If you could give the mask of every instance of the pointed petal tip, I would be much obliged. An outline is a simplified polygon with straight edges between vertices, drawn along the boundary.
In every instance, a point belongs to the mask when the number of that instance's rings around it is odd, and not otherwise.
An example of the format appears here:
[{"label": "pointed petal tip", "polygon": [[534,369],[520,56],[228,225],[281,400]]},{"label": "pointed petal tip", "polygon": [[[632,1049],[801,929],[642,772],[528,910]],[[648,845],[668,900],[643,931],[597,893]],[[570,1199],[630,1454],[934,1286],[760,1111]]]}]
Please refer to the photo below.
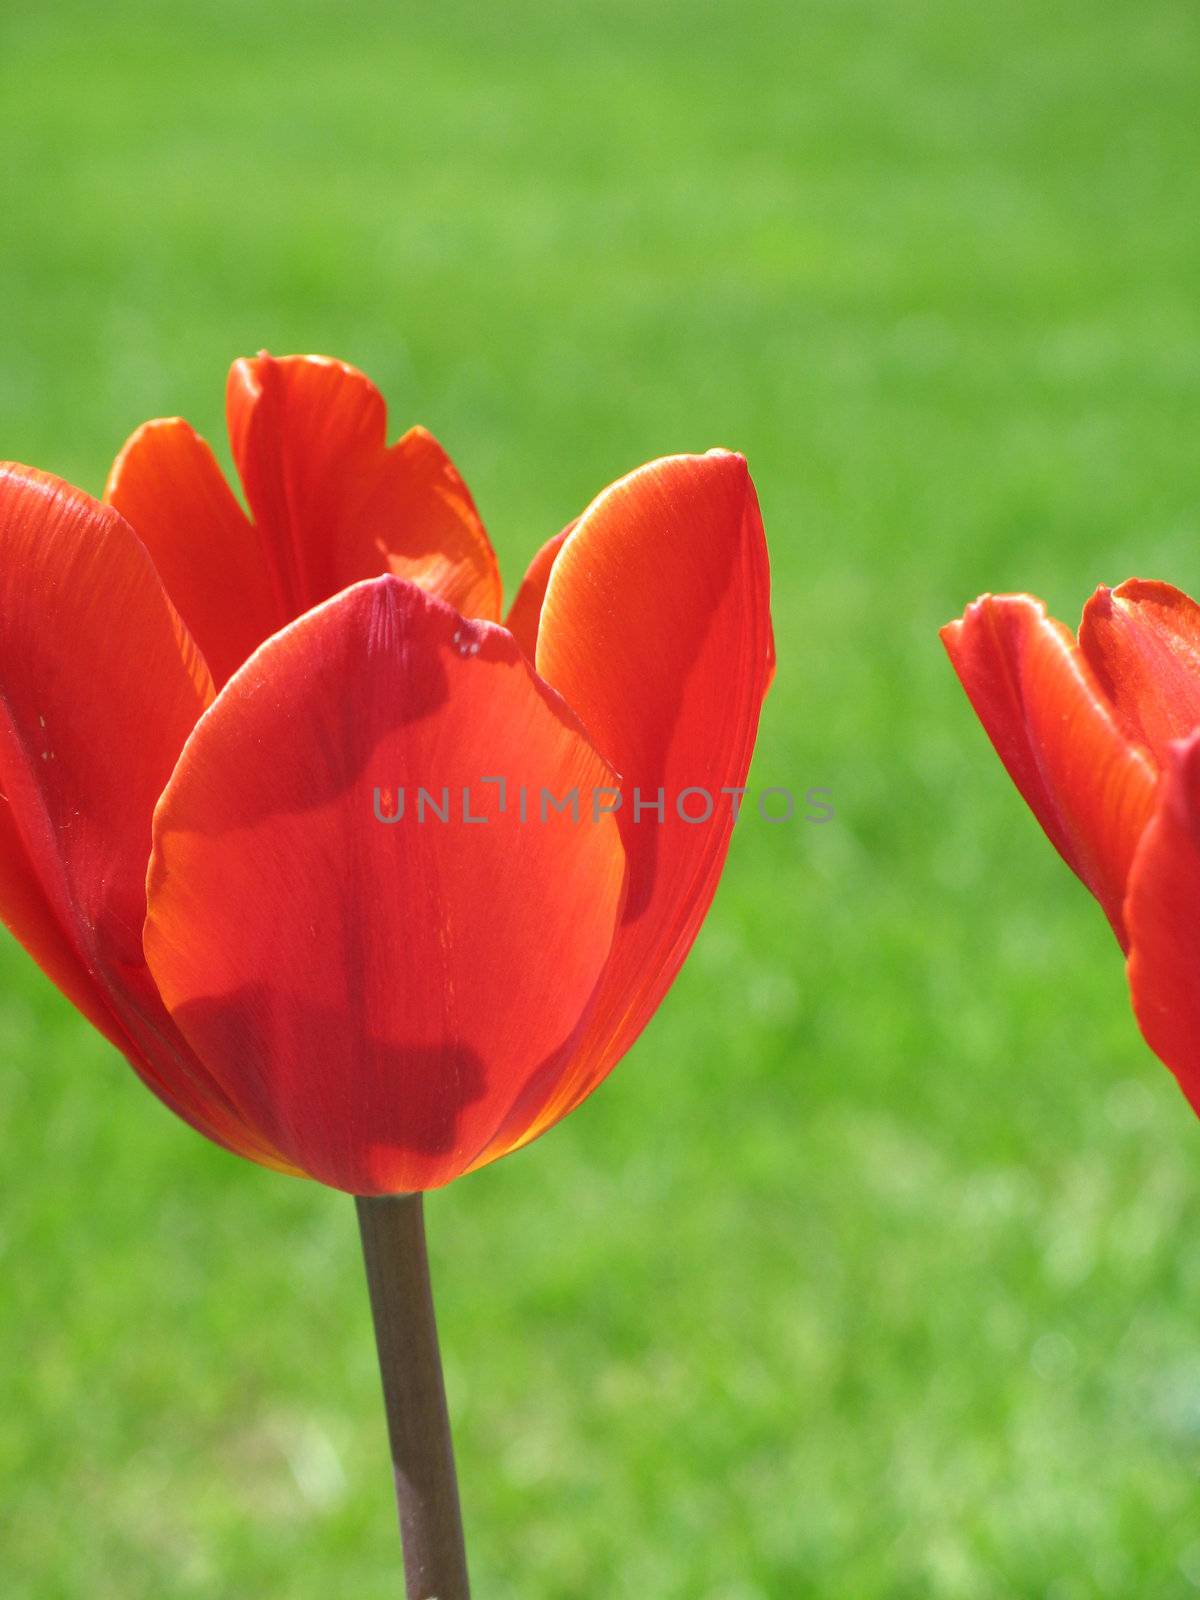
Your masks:
[{"label": "pointed petal tip", "polygon": [[181,415],[148,419],[133,431],[119,449],[108,474],[102,498],[105,503],[112,503],[122,473],[132,455],[155,441],[155,437],[182,429],[191,435],[196,432]]},{"label": "pointed petal tip", "polygon": [[1156,602],[1169,605],[1190,603],[1190,598],[1185,591],[1167,581],[1132,577],[1125,580],[1112,591],[1114,598],[1121,600]]},{"label": "pointed petal tip", "polygon": [[1103,692],[1128,739],[1145,747],[1160,762],[1166,761],[1166,744],[1189,735],[1200,721],[1200,606],[1181,590],[1163,581],[1132,578],[1111,589],[1101,586],[1085,607],[1079,633],[1079,643]]},{"label": "pointed petal tip", "polygon": [[320,355],[263,355],[234,362],[227,391],[227,421],[233,456],[283,612],[296,615],[361,578],[389,568],[435,589],[466,615],[498,617],[501,600],[499,568],[476,505],[448,454],[426,429],[413,429],[388,446],[387,404],[380,390],[362,371],[343,361]]},{"label": "pointed petal tip", "polygon": [[748,464],[746,456],[741,452],[722,446],[710,447],[704,454],[706,459],[721,461],[728,464],[731,469],[743,471],[748,473]]},{"label": "pointed petal tip", "polygon": [[1109,586],[1101,584],[1087,600],[1083,608],[1078,632],[1081,643],[1086,647],[1088,630],[1096,624],[1111,619],[1114,607],[1114,599],[1121,599],[1120,589],[1115,590]]},{"label": "pointed petal tip", "polygon": [[1043,602],[1028,594],[985,595],[966,608],[960,623],[942,629],[942,638],[962,685],[1004,766],[1059,853],[1100,901],[1124,945],[1121,911],[1131,862],[1153,802],[1156,772],[1146,750],[1128,737],[1081,647],[1067,627],[1048,616]]},{"label": "pointed petal tip", "polygon": [[365,376],[353,364],[336,357],[314,352],[300,352],[278,355],[262,347],[251,356],[242,356],[234,359],[231,369],[248,369],[253,370],[265,367],[294,367],[306,365],[336,368],[360,376]]},{"label": "pointed petal tip", "polygon": [[1084,606],[1084,627],[1091,622],[1110,620],[1118,605],[1134,606],[1139,605],[1157,606],[1168,612],[1194,612],[1194,603],[1185,591],[1166,581],[1131,577],[1112,587],[1100,584]]},{"label": "pointed petal tip", "polygon": [[1007,612],[1032,614],[1035,619],[1045,620],[1047,616],[1045,604],[1035,596],[1022,592],[996,594],[989,591],[981,594],[966,605],[961,616],[952,619],[938,629],[939,636],[953,658],[955,649],[962,643],[964,634],[978,625],[990,614],[1002,615]]}]

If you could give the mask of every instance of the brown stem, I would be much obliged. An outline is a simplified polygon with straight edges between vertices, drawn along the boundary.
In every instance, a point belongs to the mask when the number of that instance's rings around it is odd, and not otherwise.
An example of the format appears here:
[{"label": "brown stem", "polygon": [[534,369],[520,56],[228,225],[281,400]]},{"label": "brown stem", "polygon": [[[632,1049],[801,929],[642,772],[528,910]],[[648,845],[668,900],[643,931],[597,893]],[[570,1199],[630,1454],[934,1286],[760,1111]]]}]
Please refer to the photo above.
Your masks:
[{"label": "brown stem", "polygon": [[427,1258],[421,1194],[356,1198],[382,1380],[399,1515],[407,1600],[470,1600],[460,1509]]}]

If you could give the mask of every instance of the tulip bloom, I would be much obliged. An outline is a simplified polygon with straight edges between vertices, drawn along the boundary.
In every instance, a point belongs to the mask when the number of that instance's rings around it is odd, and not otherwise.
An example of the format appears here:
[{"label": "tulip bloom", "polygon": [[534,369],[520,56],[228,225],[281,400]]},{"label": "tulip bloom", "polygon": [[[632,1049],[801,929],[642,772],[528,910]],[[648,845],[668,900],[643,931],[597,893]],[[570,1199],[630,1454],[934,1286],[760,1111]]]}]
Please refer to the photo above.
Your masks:
[{"label": "tulip bloom", "polygon": [[1200,1111],[1200,605],[1166,583],[1131,580],[1112,590],[1101,587],[1086,605],[1077,639],[1029,595],[984,596],[941,632],[944,643],[971,702],[1007,770],[1057,850],[1100,902],[1125,952],[1134,1011],[1147,1044],[1174,1073],[1194,1109]]},{"label": "tulip bloom", "polygon": [[[232,366],[226,410],[246,511],[228,486],[207,444],[179,418],[145,424],[118,455],[102,503],[48,474],[10,465],[0,475],[0,916],[47,973],[177,1115],[232,1152],[364,1196],[434,1188],[533,1139],[585,1099],[636,1039],[680,968],[714,893],[733,825],[726,814],[698,827],[673,814],[518,817],[513,793],[739,787],[745,780],[771,664],[767,559],[755,493],[742,457],[722,451],[657,460],[613,484],[536,556],[503,625],[497,563],[469,492],[438,443],[418,427],[388,446],[383,399],[357,370],[327,359],[257,357]],[[372,799],[405,783],[470,794],[483,821],[381,826]]]}]

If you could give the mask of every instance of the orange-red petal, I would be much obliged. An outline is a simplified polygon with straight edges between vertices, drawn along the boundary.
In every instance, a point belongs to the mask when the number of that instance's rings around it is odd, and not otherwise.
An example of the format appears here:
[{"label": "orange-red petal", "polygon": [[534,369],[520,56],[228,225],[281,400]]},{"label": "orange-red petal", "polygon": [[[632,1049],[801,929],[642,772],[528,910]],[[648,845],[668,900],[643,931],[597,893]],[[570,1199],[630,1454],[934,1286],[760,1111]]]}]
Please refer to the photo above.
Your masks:
[{"label": "orange-red petal", "polygon": [[48,474],[5,466],[0,469],[0,689],[5,717],[0,729],[0,782],[27,855],[65,924],[75,923],[78,936],[103,938],[114,964],[139,964],[152,812],[184,741],[213,692],[207,668],[169,601],[144,548],[116,512]]},{"label": "orange-red petal", "polygon": [[0,788],[7,810],[0,881],[5,920],[50,977],[127,1056],[141,1076],[178,1115],[219,1143],[277,1165],[276,1156],[243,1128],[173,1028],[146,970],[141,941],[153,808],[187,736],[213,692],[207,667],[163,590],[145,549],[118,513],[52,476],[21,467],[0,466]]},{"label": "orange-red petal", "polygon": [[1011,778],[1060,854],[1099,900],[1123,946],[1126,940],[1121,911],[1131,860],[1152,807],[1157,773],[1148,752],[1128,739],[1069,629],[1048,617],[1041,602],[1027,595],[986,596],[969,605],[962,619],[946,626],[940,635],[968,697]]},{"label": "orange-red petal", "polygon": [[236,500],[209,446],[186,422],[177,418],[150,422],[139,428],[119,453],[109,478],[104,498],[120,512],[146,546],[167,591],[208,662],[215,683],[219,688],[262,640],[289,619],[281,612],[261,551],[257,533]]},{"label": "orange-red petal", "polygon": [[[733,821],[733,798],[723,791],[744,785],[770,670],[769,569],[756,496],[743,457],[723,452],[669,458],[649,464],[610,487],[583,514],[553,563],[541,616],[536,655],[538,671],[563,694],[622,778],[621,828],[629,861],[629,886],[622,922],[587,1031],[568,1075],[535,1106],[527,1105],[501,1132],[491,1153],[526,1142],[566,1113],[596,1086],[636,1038],[671,985],[709,907],[725,857]],[[687,788],[712,796],[714,814],[706,821],[683,821],[677,806]],[[647,807],[635,821],[635,788],[646,805],[663,796],[663,822]],[[693,817],[706,810],[701,793],[683,800]]]},{"label": "orange-red petal", "polygon": [[[150,966],[177,1023],[245,1118],[299,1167],[334,1187],[361,1193],[426,1188],[446,1182],[469,1166],[532,1082],[555,1077],[569,1060],[611,943],[624,882],[624,855],[615,821],[540,810],[540,790],[587,793],[615,780],[561,700],[538,681],[507,631],[463,618],[410,583],[387,577],[355,586],[271,638],[228,684],[190,738],[156,814],[145,945]],[[449,820],[420,802],[422,785]]]},{"label": "orange-red petal", "polygon": [[1194,1109],[1200,1112],[1200,731],[1170,747],[1157,805],[1139,846],[1131,872],[1125,915],[1129,936],[1128,974],[1135,1013],[1147,1044],[1174,1073]]},{"label": "orange-red petal", "polygon": [[1149,749],[1161,765],[1168,742],[1185,737],[1200,725],[1200,606],[1181,591],[1166,583],[1133,579],[1112,590],[1101,587],[1085,607],[1079,635],[1079,645],[1126,738]]},{"label": "orange-red petal", "polygon": [[505,620],[505,625],[529,660],[535,659],[538,632],[545,593],[552,568],[565,540],[575,526],[574,521],[542,545],[530,563]]},{"label": "orange-red petal", "polygon": [[235,362],[228,381],[227,409],[231,443],[282,617],[293,618],[357,581],[386,572],[410,579],[469,616],[494,619],[500,615],[500,581],[494,553],[468,490],[442,448],[424,429],[414,428],[388,448],[386,410],[381,394],[360,371],[339,362],[310,356],[279,358],[264,354]]},{"label": "orange-red petal", "polygon": [[[116,1047],[127,1054],[133,1047],[104,996],[103,989],[88,969],[77,947],[54,916],[45,892],[30,863],[8,800],[0,793],[0,920],[38,963],[42,970],[69,1000]],[[0,725],[5,717],[0,693]]]}]

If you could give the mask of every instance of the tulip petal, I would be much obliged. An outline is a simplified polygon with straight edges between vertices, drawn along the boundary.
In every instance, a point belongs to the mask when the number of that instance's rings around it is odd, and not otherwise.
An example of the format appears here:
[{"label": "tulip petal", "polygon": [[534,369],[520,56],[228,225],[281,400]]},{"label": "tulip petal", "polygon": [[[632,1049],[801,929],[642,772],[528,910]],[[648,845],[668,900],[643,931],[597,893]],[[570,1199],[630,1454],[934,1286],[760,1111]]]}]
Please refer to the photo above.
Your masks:
[{"label": "tulip petal", "polygon": [[1046,616],[1044,605],[1028,595],[982,596],[940,635],[973,706],[1007,771],[1061,856],[1100,901],[1123,947],[1127,943],[1121,913],[1130,864],[1153,803],[1157,770],[1146,751],[1127,737],[1068,628]]},{"label": "tulip petal", "polygon": [[293,618],[358,581],[385,572],[410,579],[469,616],[491,619],[499,617],[500,579],[494,554],[468,490],[442,448],[423,428],[413,428],[389,449],[386,444],[386,408],[380,392],[360,372],[340,362],[314,357],[273,358],[265,354],[235,362],[229,377],[227,407],[231,444],[283,617]]},{"label": "tulip petal", "polygon": [[220,687],[261,641],[290,619],[280,610],[261,551],[257,533],[234,497],[209,446],[186,422],[177,418],[148,422],[133,435],[116,458],[104,498],[119,511],[146,545],[164,586],[208,663],[216,686]]},{"label": "tulip petal", "polygon": [[68,910],[108,941],[114,962],[138,964],[152,811],[186,737],[213,693],[207,668],[167,598],[144,548],[118,514],[50,475],[16,467],[0,467],[0,690],[5,716],[0,728],[0,782],[27,852],[44,883],[57,882],[53,897],[64,919]]},{"label": "tulip petal", "polygon": [[29,860],[6,798],[0,795],[0,919],[60,991],[127,1060],[149,1089],[184,1122],[223,1148],[278,1170],[295,1173],[295,1169],[241,1124],[174,1029],[143,969],[135,972],[110,966],[103,931],[82,928],[69,902],[65,924],[55,914],[46,888]]},{"label": "tulip petal", "polygon": [[115,511],[48,474],[17,466],[0,466],[0,788],[8,813],[0,845],[0,887],[5,921],[47,973],[118,1048],[170,1109],[218,1143],[277,1166],[277,1155],[242,1127],[174,1030],[145,967],[141,941],[153,808],[188,734],[213,692],[207,667],[170,602],[139,539]]},{"label": "tulip petal", "polygon": [[[537,640],[537,670],[571,704],[596,744],[622,776],[621,827],[629,862],[629,884],[622,922],[588,1028],[570,1074],[501,1130],[491,1155],[529,1141],[587,1096],[635,1040],[675,978],[711,902],[727,851],[734,811],[726,789],[744,786],[769,672],[769,570],[757,500],[743,458],[723,451],[652,462],[610,487],[585,511],[552,565]],[[684,821],[676,808],[681,792],[690,788],[713,797],[713,816],[707,821]],[[651,807],[663,791],[663,822],[649,808],[636,815],[634,790]],[[698,792],[684,802],[698,816],[706,804]]]},{"label": "tulip petal", "polygon": [[535,659],[538,632],[545,593],[552,568],[565,540],[575,526],[574,521],[542,545],[530,563],[505,620],[505,625],[529,660]]},{"label": "tulip petal", "polygon": [[127,1054],[133,1047],[108,1005],[101,988],[86,967],[77,950],[56,919],[43,890],[29,862],[8,800],[0,793],[0,920],[26,949],[49,978],[72,1003],[117,1048]]},{"label": "tulip petal", "polygon": [[1134,579],[1113,590],[1101,587],[1085,607],[1079,638],[1080,647],[1128,740],[1146,746],[1161,764],[1168,742],[1185,737],[1200,725],[1200,607],[1183,592],[1166,583]]},{"label": "tulip petal", "polygon": [[[311,1176],[354,1193],[374,1193],[437,1187],[469,1166],[531,1082],[569,1059],[611,944],[624,883],[624,854],[616,821],[532,810],[543,785],[559,797],[616,781],[569,711],[535,676],[506,630],[468,621],[412,584],[386,577],[356,585],[277,634],[235,675],[191,736],[156,813],[145,946],[152,972],[180,1028],[247,1120]],[[420,804],[422,786],[448,817]],[[521,819],[520,786],[529,789],[529,815]],[[463,787],[468,793],[473,824],[461,810]]]},{"label": "tulip petal", "polygon": [[1170,747],[1156,809],[1134,858],[1125,912],[1130,941],[1127,968],[1134,1010],[1146,1043],[1175,1075],[1194,1109],[1200,1112],[1200,731]]}]

